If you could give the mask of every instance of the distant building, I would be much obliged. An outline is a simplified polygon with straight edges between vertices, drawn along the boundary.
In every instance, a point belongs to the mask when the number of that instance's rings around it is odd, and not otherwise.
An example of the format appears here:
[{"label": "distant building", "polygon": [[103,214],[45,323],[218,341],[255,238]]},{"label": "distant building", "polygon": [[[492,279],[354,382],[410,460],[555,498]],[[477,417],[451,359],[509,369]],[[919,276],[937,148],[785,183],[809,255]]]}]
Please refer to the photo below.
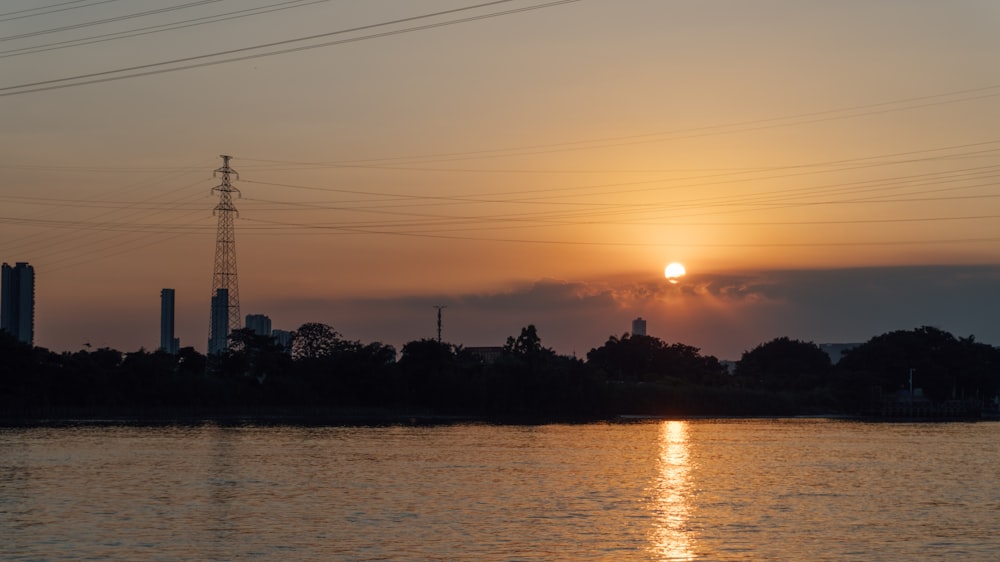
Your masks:
[{"label": "distant building", "polygon": [[267,336],[272,336],[271,320],[268,316],[261,314],[250,314],[246,316],[245,323],[245,328],[253,332],[258,335]]},{"label": "distant building", "polygon": [[647,325],[646,321],[642,317],[638,317],[632,321],[632,327],[631,334],[634,336],[647,336]]},{"label": "distant building", "polygon": [[271,336],[277,344],[281,346],[287,353],[291,353],[292,345],[293,333],[289,331],[277,329],[271,331]]},{"label": "distant building", "polygon": [[462,348],[466,351],[479,359],[483,364],[493,364],[502,355],[504,348],[501,346],[474,346]]},{"label": "distant building", "polygon": [[228,350],[229,344],[228,340],[229,332],[229,290],[224,288],[219,288],[211,300],[211,319],[210,334],[208,346],[208,355],[215,355],[220,354]]},{"label": "distant building", "polygon": [[176,355],[179,351],[179,339],[175,337],[175,293],[174,289],[168,288],[163,288],[161,292],[160,344],[160,350]]},{"label": "distant building", "polygon": [[0,328],[12,334],[17,340],[33,346],[34,308],[34,268],[26,262],[18,262],[12,267],[6,263],[2,263],[2,275],[0,281],[2,288],[0,292]]}]

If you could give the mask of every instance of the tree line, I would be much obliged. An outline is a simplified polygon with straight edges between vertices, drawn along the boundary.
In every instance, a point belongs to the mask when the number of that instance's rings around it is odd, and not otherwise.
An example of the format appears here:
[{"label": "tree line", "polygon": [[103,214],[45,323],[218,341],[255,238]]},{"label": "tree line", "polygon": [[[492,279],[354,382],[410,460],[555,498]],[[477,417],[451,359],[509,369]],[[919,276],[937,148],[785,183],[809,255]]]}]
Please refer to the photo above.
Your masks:
[{"label": "tree line", "polygon": [[921,399],[933,405],[958,400],[993,408],[1000,393],[1000,349],[930,327],[884,333],[848,351],[837,364],[815,343],[780,337],[744,352],[733,370],[695,347],[642,335],[613,336],[582,358],[561,355],[544,345],[534,325],[526,326],[490,358],[475,350],[429,338],[407,342],[398,353],[391,345],[348,340],[327,324],[307,323],[296,330],[289,350],[272,339],[244,329],[232,332],[229,351],[208,357],[187,346],[175,354],[141,349],[127,354],[107,347],[60,353],[26,345],[0,330],[0,415],[10,417],[75,415],[192,416],[273,414],[278,415],[349,416],[351,412],[407,413],[436,416],[466,416],[484,419],[603,419],[625,414],[660,416],[724,415],[863,414],[916,385],[922,392]]}]

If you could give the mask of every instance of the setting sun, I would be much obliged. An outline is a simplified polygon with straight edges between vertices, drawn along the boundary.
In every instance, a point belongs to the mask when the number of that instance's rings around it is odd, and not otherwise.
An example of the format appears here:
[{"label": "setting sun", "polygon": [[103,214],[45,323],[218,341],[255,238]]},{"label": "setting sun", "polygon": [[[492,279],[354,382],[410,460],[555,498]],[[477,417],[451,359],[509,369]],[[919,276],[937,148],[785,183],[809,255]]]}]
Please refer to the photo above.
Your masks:
[{"label": "setting sun", "polygon": [[679,278],[680,277],[686,275],[686,269],[681,263],[673,262],[665,267],[665,276],[670,283],[677,283]]}]

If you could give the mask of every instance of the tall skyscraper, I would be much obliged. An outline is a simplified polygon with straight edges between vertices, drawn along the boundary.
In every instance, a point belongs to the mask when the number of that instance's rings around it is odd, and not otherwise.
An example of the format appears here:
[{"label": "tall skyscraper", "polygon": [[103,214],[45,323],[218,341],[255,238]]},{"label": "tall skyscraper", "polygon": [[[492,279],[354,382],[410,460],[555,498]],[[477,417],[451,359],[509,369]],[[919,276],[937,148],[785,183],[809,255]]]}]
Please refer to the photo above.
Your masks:
[{"label": "tall skyscraper", "polygon": [[179,339],[175,337],[175,291],[171,288],[165,288],[161,290],[160,348],[160,349],[172,354],[177,354],[179,351]]},{"label": "tall skyscraper", "polygon": [[245,328],[252,331],[258,335],[270,337],[272,335],[271,322],[270,318],[268,316],[260,314],[250,314],[246,316]]},{"label": "tall skyscraper", "polygon": [[647,325],[646,321],[642,317],[638,317],[632,321],[632,329],[631,334],[634,336],[647,336]]},{"label": "tall skyscraper", "polygon": [[218,288],[211,300],[211,321],[208,351],[209,355],[215,355],[223,353],[229,348],[228,336],[230,332],[229,325],[229,297],[228,290],[223,288]]},{"label": "tall skyscraper", "polygon": [[6,263],[2,263],[2,275],[0,281],[2,288],[0,295],[0,328],[10,333],[18,340],[33,346],[34,310],[34,268],[26,262],[18,262],[13,267]]}]

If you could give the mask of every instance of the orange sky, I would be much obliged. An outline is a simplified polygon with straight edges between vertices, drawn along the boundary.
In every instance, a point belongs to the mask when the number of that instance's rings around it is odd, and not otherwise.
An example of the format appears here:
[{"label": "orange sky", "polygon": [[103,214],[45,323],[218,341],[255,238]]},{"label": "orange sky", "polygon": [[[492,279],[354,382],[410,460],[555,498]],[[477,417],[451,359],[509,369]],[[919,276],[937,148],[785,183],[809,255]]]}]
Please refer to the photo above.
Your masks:
[{"label": "orange sky", "polygon": [[[59,350],[76,350],[85,342],[128,350],[158,346],[159,288],[176,288],[181,343],[205,350],[216,223],[211,173],[229,153],[239,180],[237,243],[242,313],[268,313],[278,327],[293,329],[305,321],[326,321],[350,337],[399,343],[435,334],[433,304],[447,302],[454,343],[489,346],[529,323],[546,326],[560,352],[583,352],[628,329],[631,316],[646,315],[663,336],[731,357],[769,337],[866,339],[881,330],[937,323],[961,333],[990,330],[974,311],[963,315],[962,305],[826,330],[804,324],[780,324],[761,332],[759,314],[794,315],[761,308],[765,301],[792,307],[793,298],[724,299],[715,294],[724,279],[771,286],[777,272],[896,266],[986,266],[963,270],[960,278],[985,288],[1000,257],[996,179],[1000,164],[999,8],[995,2],[629,2],[516,0],[478,7],[470,1],[278,3],[274,0],[229,0],[162,13],[164,2],[109,3],[51,12],[25,0],[0,7],[0,260],[32,262],[37,274],[36,344]],[[683,261],[690,273],[686,287],[647,291],[668,261]],[[44,88],[237,58],[245,60],[64,88]],[[538,285],[559,288],[546,311],[536,305]],[[112,33],[146,31],[171,23],[180,28],[113,40]],[[907,278],[896,275],[866,280],[864,291]],[[582,293],[615,301],[599,308]],[[278,55],[279,50],[339,42]],[[926,299],[941,297],[929,280]]]}]

